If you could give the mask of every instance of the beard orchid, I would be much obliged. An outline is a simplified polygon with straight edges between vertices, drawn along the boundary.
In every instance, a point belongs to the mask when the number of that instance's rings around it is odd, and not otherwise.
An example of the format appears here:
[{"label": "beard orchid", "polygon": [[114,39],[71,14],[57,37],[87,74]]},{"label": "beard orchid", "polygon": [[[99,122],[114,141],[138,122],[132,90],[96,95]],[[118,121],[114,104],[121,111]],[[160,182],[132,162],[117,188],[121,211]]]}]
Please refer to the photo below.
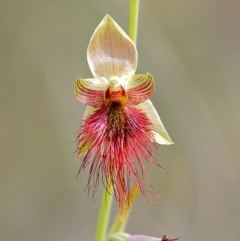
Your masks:
[{"label": "beard orchid", "polygon": [[146,191],[143,184],[142,178],[146,172],[144,165],[144,161],[161,167],[152,154],[153,149],[157,144],[164,145],[172,144],[172,141],[164,127],[156,110],[149,99],[152,95],[154,91],[155,85],[153,76],[149,73],[143,74],[135,74],[138,59],[136,47],[134,43],[116,22],[107,14],[101,22],[91,37],[87,51],[87,58],[93,77],[85,79],[81,78],[77,78],[74,88],[74,92],[77,99],[82,103],[87,105],[80,131],[77,137],[77,153],[82,156],[82,161],[79,172],[90,165],[90,172],[87,187],[94,195],[101,180],[106,187],[107,182],[110,182],[113,188],[115,196],[120,205],[127,203],[132,183],[138,187],[144,195]]}]

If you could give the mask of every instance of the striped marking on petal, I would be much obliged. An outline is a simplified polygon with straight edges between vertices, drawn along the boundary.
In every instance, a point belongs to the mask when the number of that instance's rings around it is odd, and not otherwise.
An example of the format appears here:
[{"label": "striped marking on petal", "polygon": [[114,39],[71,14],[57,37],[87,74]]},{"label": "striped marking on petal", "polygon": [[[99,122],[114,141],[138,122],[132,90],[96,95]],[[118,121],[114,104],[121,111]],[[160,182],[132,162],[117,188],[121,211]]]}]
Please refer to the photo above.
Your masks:
[{"label": "striped marking on petal", "polygon": [[135,45],[129,37],[117,23],[112,19],[110,15],[106,15],[96,29],[93,34],[91,38],[88,46],[87,55],[89,66],[94,77],[103,76],[109,78],[114,75],[119,76],[134,74],[137,66],[137,50]]},{"label": "striped marking on petal", "polygon": [[83,79],[80,78],[76,80],[74,87],[74,93],[76,97],[81,103],[97,108],[101,107],[103,103],[105,91],[107,87],[108,83],[108,82],[105,78],[101,78]]},{"label": "striped marking on petal", "polygon": [[152,94],[153,94],[155,86],[155,84],[153,76],[151,74],[147,73],[148,74],[137,74],[130,77],[127,81],[127,86],[128,90],[127,91],[130,103],[136,105],[143,102],[148,99],[149,99]]}]

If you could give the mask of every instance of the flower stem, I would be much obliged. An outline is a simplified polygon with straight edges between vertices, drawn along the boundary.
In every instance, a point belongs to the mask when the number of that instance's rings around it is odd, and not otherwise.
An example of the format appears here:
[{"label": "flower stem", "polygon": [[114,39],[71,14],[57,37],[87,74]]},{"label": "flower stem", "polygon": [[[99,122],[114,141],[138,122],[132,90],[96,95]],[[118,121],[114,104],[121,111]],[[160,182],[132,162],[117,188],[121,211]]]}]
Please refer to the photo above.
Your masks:
[{"label": "flower stem", "polygon": [[106,188],[105,186],[104,188],[104,192],[102,198],[101,205],[100,207],[98,220],[96,232],[95,241],[104,241],[106,240],[106,236],[108,225],[111,209],[113,197],[112,190],[112,186],[110,182],[108,180]]},{"label": "flower stem", "polygon": [[139,10],[139,4],[140,0],[130,0],[130,11],[129,28],[129,35],[132,40],[136,43],[137,39],[138,20]]}]

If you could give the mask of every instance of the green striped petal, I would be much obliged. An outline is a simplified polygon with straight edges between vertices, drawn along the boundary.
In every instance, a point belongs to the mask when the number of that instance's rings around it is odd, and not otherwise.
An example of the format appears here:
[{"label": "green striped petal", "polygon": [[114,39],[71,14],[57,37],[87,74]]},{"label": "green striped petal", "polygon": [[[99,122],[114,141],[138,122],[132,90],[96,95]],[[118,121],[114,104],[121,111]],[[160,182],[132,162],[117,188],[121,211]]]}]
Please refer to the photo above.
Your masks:
[{"label": "green striped petal", "polygon": [[103,104],[104,99],[105,91],[108,85],[108,81],[104,78],[96,78],[82,79],[80,78],[76,80],[74,87],[74,93],[76,97],[81,103],[94,107],[98,108],[99,107]]},{"label": "green striped petal", "polygon": [[155,85],[153,77],[151,74],[147,73],[148,74],[137,74],[130,77],[129,78],[126,83],[129,102],[135,105],[141,103],[150,98],[154,91]]}]

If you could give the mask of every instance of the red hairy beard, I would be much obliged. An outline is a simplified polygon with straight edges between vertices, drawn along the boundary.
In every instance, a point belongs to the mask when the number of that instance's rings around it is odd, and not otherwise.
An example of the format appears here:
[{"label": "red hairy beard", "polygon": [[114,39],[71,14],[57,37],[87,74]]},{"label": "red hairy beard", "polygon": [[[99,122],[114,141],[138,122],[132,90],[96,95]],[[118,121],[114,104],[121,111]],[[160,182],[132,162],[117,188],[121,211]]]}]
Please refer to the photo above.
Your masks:
[{"label": "red hairy beard", "polygon": [[90,170],[87,187],[88,191],[94,195],[101,179],[106,188],[106,185],[108,178],[112,185],[116,199],[118,200],[120,206],[124,204],[128,203],[129,194],[132,180],[139,188],[144,196],[146,191],[142,183],[142,179],[146,173],[143,162],[144,160],[157,166],[161,167],[152,154],[152,149],[156,144],[154,141],[152,134],[152,125],[146,114],[132,105],[128,104],[124,106],[117,102],[113,102],[108,106],[104,105],[83,121],[80,133],[77,137],[78,152],[81,152],[81,149],[86,149],[82,156],[82,161],[79,172],[89,164],[90,166]]}]

